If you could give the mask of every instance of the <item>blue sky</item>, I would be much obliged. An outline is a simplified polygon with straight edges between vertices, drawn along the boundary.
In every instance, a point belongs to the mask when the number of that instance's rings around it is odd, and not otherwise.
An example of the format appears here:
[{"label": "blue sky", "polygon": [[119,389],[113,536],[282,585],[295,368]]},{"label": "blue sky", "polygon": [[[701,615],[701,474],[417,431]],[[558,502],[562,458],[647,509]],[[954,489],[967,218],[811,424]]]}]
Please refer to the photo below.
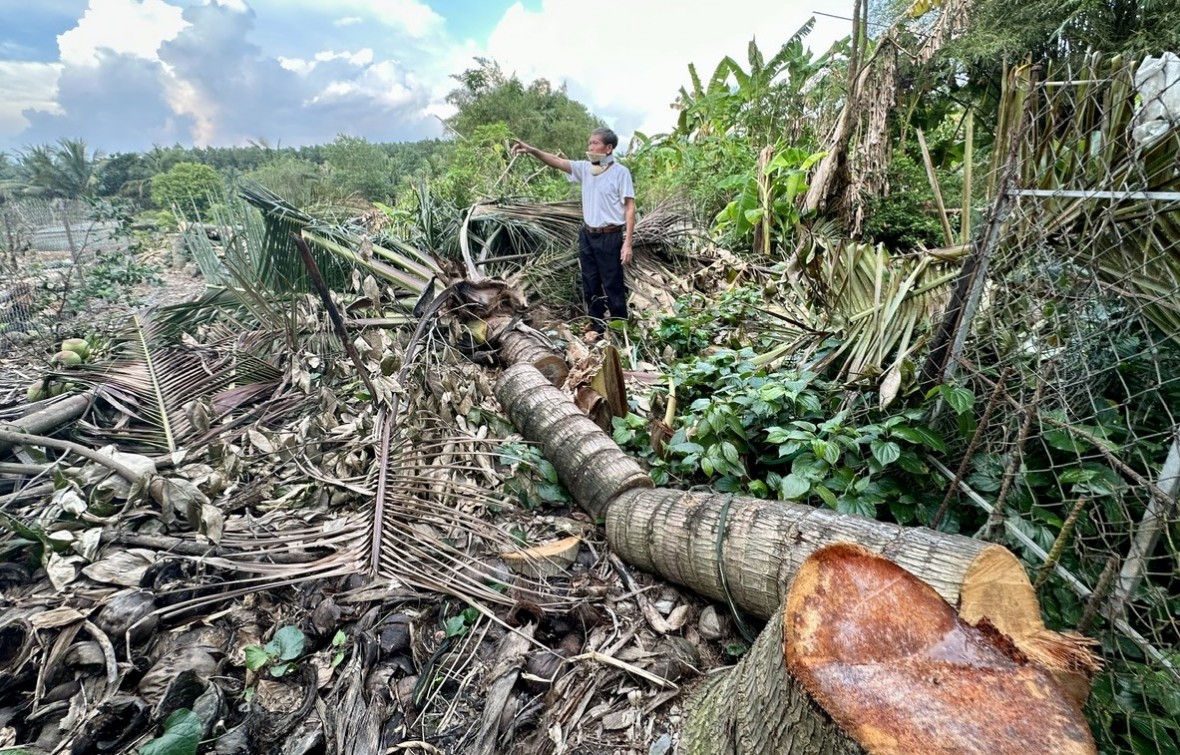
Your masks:
[{"label": "blue sky", "polygon": [[[693,0],[0,0],[0,151],[14,151],[64,138],[80,138],[105,153],[149,149],[154,144],[240,145],[259,140],[291,146],[329,142],[342,133],[378,141],[404,141],[444,135],[440,120],[452,112],[444,99],[454,83],[450,76],[474,65],[474,57],[489,57],[527,82],[542,77],[561,85],[622,134],[667,131],[674,122],[673,102],[691,61],[708,71],[726,54],[742,62],[751,37],[770,55],[817,10],[847,17],[852,1],[730,0],[723,4]],[[821,16],[807,44],[819,52],[848,32],[849,22]]]}]

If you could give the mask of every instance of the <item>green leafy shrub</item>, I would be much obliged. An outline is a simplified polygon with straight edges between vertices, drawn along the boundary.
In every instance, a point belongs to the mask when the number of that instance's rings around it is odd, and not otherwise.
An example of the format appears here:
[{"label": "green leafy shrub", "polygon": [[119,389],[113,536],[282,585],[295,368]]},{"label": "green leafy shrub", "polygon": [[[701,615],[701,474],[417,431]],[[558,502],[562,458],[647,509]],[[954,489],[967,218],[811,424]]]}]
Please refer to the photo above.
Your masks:
[{"label": "green leafy shrub", "polygon": [[[933,400],[923,406],[884,412],[862,404],[847,408],[844,389],[812,373],[784,370],[770,372],[756,365],[752,350],[722,351],[677,365],[672,372],[678,399],[689,407],[668,441],[664,458],[656,458],[650,447],[651,438],[642,419],[629,417],[615,421],[614,440],[648,458],[655,483],[707,483],[717,490],[824,505],[841,512],[911,524],[929,522],[940,499],[939,486],[923,457],[928,453],[946,453],[946,443],[926,422]],[[956,403],[965,411],[970,408],[970,392],[953,388]]]},{"label": "green leafy shrub", "polygon": [[923,247],[937,248],[945,245],[941,222],[938,218],[934,195],[924,168],[918,159],[905,152],[893,158],[888,168],[888,180],[891,188],[888,194],[871,197],[868,205],[864,227],[864,236],[895,251],[909,251]]},{"label": "green leafy shrub", "polygon": [[759,319],[758,307],[761,303],[760,291],[747,286],[728,290],[719,295],[707,298],[699,293],[677,301],[673,305],[673,314],[661,319],[654,333],[657,341],[674,358],[694,357],[707,348],[714,346],[740,348],[743,342],[748,343],[747,325]]},{"label": "green leafy shrub", "polygon": [[264,645],[247,645],[244,650],[246,668],[252,672],[257,672],[265,668],[269,670],[270,675],[277,678],[283,676],[296,667],[297,661],[303,654],[306,642],[306,636],[297,626],[287,625],[276,631],[272,640]]},{"label": "green leafy shrub", "polygon": [[502,448],[500,454],[501,462],[507,465],[512,474],[505,482],[505,491],[517,497],[525,508],[531,510],[556,503],[564,505],[572,502],[572,497],[559,481],[556,469],[542,454],[538,447],[521,443],[506,443]]},{"label": "green leafy shrub", "polygon": [[81,310],[94,301],[136,303],[132,288],[143,283],[162,284],[159,266],[144,262],[136,255],[118,251],[97,253],[94,263],[87,267],[83,284],[67,292],[67,299],[71,310]]},{"label": "green leafy shrub", "polygon": [[195,220],[204,220],[206,212],[212,203],[218,201],[224,193],[221,175],[213,168],[207,165],[190,162],[176,163],[168,172],[155,175],[151,180],[151,199],[161,209],[176,209],[186,216],[191,212]]}]

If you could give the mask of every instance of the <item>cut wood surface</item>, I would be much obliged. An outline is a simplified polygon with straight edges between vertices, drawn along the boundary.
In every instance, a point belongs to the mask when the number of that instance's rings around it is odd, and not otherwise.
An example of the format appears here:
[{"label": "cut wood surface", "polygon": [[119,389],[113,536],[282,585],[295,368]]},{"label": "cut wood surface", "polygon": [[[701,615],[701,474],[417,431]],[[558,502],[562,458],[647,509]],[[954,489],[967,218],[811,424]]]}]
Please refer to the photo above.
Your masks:
[{"label": "cut wood surface", "polygon": [[800,567],[787,598],[782,621],[787,671],[842,728],[869,752],[914,755],[941,753],[1055,753],[1062,755],[1093,753],[1096,749],[1080,706],[1059,687],[1052,676],[1014,647],[1005,636],[985,624],[977,628],[966,623],[929,586],[895,564],[858,546],[842,544],[817,551]]},{"label": "cut wood surface", "polygon": [[1075,753],[1096,752],[1082,708],[1043,669],[1028,660],[994,629],[970,627],[933,589],[893,563],[856,545],[838,544],[815,551],[801,566],[784,604],[733,671],[710,680],[690,698],[682,740],[688,755],[756,755],[769,752],[808,755],[867,752],[876,755]]}]

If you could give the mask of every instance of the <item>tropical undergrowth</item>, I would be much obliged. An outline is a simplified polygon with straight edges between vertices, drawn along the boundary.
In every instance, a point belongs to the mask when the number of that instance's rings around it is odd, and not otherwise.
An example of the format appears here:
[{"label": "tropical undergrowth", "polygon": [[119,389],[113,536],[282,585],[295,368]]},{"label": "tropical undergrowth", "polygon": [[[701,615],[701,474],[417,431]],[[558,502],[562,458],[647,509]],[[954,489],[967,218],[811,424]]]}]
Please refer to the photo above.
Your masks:
[{"label": "tropical undergrowth", "polygon": [[[764,356],[772,345],[757,305],[760,288],[737,288],[713,300],[685,299],[653,330],[651,348],[673,358],[666,368],[668,382],[635,401],[635,412],[615,420],[614,440],[646,461],[657,485],[690,486],[704,484],[721,491],[801,502],[902,524],[930,523],[941,501],[941,483],[926,460],[928,454],[943,455],[949,451],[947,441],[929,425],[932,412],[941,405],[950,405],[955,413],[966,414],[973,407],[974,395],[964,388],[940,387],[883,410],[872,392],[855,392],[801,365],[784,367]],[[647,415],[660,415],[672,398],[683,411],[675,412],[670,426],[658,424]],[[943,528],[956,532],[962,525],[957,513],[943,520]]]}]

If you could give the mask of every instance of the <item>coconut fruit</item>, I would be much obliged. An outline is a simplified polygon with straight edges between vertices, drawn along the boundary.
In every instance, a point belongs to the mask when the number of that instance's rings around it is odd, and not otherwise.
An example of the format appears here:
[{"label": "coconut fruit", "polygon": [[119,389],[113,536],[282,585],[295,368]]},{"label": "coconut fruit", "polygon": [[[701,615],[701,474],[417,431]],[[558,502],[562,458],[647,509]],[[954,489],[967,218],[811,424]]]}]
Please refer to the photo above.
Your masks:
[{"label": "coconut fruit", "polygon": [[31,383],[28,387],[26,394],[26,400],[30,403],[42,400],[49,396],[45,388],[44,380],[38,379]]},{"label": "coconut fruit", "polygon": [[70,351],[78,354],[83,360],[90,356],[91,352],[90,344],[87,340],[79,338],[73,338],[62,341],[61,348],[62,351]]},{"label": "coconut fruit", "polygon": [[63,350],[54,355],[53,361],[60,363],[66,366],[74,366],[82,364],[83,358],[81,355],[74,351]]}]

